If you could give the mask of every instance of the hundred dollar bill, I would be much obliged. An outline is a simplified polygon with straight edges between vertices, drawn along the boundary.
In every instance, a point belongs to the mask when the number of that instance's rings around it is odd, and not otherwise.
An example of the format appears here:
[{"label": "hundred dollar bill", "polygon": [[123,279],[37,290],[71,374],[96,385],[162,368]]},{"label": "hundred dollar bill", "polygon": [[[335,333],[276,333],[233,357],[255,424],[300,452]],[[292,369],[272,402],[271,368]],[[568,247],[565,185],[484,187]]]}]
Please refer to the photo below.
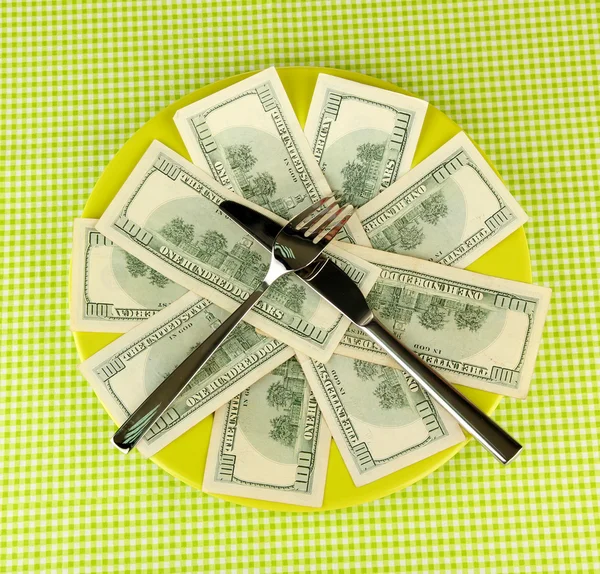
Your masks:
[{"label": "hundred dollar bill", "polygon": [[216,412],[213,424],[203,484],[203,491],[294,504],[318,507],[322,505],[331,436],[296,358],[292,358],[261,379]]},{"label": "hundred dollar bill", "polygon": [[71,295],[70,306],[71,328],[75,331],[124,333],[145,319],[150,317],[186,293],[186,289],[168,279],[143,263],[116,245],[95,229],[98,219],[75,219],[74,227],[71,278]]},{"label": "hundred dollar bill", "polygon": [[[230,199],[250,205],[248,201],[234,194],[216,182],[207,174],[156,140],[150,146],[97,224],[97,229],[116,244],[163,275],[231,312],[238,307],[261,282],[266,274],[270,257],[268,252],[221,212],[218,207],[223,200]],[[291,275],[277,281],[246,317],[247,321],[267,334],[319,360],[328,360],[350,322],[296,277]],[[379,271],[376,267],[353,256],[340,247],[340,242],[329,244],[327,252],[357,283],[365,294],[373,286]]]},{"label": "hundred dollar bill", "polygon": [[[379,266],[382,273],[367,298],[376,316],[409,348],[451,382],[517,398],[523,398],[527,395],[551,294],[548,288],[483,275],[404,256],[356,246],[347,246],[357,255]],[[398,368],[397,364],[367,336],[357,328],[351,327],[344,336],[335,353]]]},{"label": "hundred dollar bill", "polygon": [[[228,315],[224,310],[192,293],[188,293],[169,306],[129,331],[81,364],[80,369],[115,422],[120,425],[143,401]],[[255,329],[245,323],[241,323],[187,386],[184,391],[138,443],[138,448],[143,455],[151,456],[259,379],[292,356],[294,351],[282,343],[258,334]]]},{"label": "hundred dollar bill", "polygon": [[438,407],[413,379],[403,371],[335,354],[325,365],[302,355],[297,355],[325,419],[355,484],[362,486],[464,441],[464,436],[459,426],[445,410]]},{"label": "hundred dollar bill", "polygon": [[304,131],[316,158],[335,196],[341,204],[350,204],[360,207],[376,196],[410,169],[428,105],[425,101],[398,93],[320,73],[310,106]]},{"label": "hundred dollar bill", "polygon": [[458,267],[466,267],[526,222],[527,216],[499,178],[464,132],[462,131],[357,212],[374,249],[390,251]]},{"label": "hundred dollar bill", "polygon": [[[174,120],[193,162],[206,171],[227,188],[287,220],[325,196],[331,195],[331,191],[311,151],[275,68],[269,68],[201,100],[179,110],[175,115]],[[353,216],[337,239],[365,245],[370,245],[357,217]]]}]

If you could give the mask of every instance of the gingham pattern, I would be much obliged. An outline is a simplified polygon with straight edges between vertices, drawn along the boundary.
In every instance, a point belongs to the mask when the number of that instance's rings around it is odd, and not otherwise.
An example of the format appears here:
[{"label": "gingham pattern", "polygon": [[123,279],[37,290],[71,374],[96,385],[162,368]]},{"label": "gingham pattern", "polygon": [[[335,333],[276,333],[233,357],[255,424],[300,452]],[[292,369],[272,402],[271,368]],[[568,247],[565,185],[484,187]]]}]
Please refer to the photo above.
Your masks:
[{"label": "gingham pattern", "polygon": [[[91,3],[2,1],[1,38],[0,158],[5,167],[3,192],[0,421],[1,455],[0,571],[7,572],[395,572],[484,572],[503,573],[598,572],[599,349],[598,332],[598,166],[599,18],[596,2],[431,2],[404,6],[399,2],[234,2],[219,0],[212,2],[107,2],[95,7]],[[397,83],[449,113],[485,149],[532,220],[527,227],[536,282],[553,287],[554,296],[529,400],[504,400],[495,417],[528,446],[515,465],[503,469],[473,443],[436,473],[400,494],[352,509],[312,515],[286,515],[245,509],[196,492],[137,455],[124,458],[106,442],[114,426],[75,367],[77,357],[68,327],[67,290],[71,226],[105,165],[133,131],[169,103],[200,86],[237,73],[274,65],[324,65],[363,72]]]}]

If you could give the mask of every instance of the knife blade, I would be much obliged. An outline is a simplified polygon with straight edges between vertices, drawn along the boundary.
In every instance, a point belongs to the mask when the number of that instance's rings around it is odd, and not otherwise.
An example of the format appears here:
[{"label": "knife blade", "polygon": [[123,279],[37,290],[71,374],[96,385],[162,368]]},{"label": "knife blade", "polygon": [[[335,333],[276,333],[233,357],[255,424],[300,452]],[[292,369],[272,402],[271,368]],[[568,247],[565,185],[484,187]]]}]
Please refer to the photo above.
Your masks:
[{"label": "knife blade", "polygon": [[[412,352],[402,345],[373,314],[364,296],[356,284],[333,261],[320,258],[311,266],[296,273],[302,280],[373,339],[377,343],[444,408],[491,453],[505,465],[516,458],[523,448],[519,443],[463,395]],[[228,200],[221,203],[220,207],[225,213],[264,247],[270,251],[277,234],[281,228],[280,224],[246,206]]]}]

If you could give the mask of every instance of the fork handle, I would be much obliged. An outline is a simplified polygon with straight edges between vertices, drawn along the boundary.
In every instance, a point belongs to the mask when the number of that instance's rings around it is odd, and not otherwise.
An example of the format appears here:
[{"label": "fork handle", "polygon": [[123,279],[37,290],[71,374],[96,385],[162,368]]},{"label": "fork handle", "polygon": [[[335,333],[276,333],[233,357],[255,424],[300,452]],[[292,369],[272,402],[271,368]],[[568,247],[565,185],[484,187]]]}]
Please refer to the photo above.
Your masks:
[{"label": "fork handle", "polygon": [[445,380],[434,371],[415,354],[410,351],[374,317],[370,322],[360,327],[375,341],[411,376],[475,438],[502,463],[506,464],[514,460],[522,449],[521,445],[512,437]]},{"label": "fork handle", "polygon": [[188,383],[199,371],[268,288],[270,283],[264,282],[229,316],[220,324],[218,328],[199,344],[196,348],[143,402],[129,417],[121,426],[114,435],[111,442],[120,450],[126,453],[133,449],[137,443],[182,392]]}]

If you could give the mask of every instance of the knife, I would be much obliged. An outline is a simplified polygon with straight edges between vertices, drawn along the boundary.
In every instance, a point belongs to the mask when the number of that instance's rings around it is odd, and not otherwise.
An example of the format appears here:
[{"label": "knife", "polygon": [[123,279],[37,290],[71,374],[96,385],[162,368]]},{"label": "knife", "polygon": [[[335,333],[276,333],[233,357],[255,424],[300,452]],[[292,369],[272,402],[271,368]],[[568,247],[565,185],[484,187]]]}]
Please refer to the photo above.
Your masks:
[{"label": "knife", "polygon": [[[507,464],[516,458],[523,448],[518,442],[417,356],[401,344],[395,336],[386,329],[373,314],[364,296],[356,284],[332,261],[321,257],[312,265],[296,273],[302,280],[374,340],[411,376],[477,440],[501,462]],[[220,209],[262,245],[270,251],[276,236],[282,226],[268,217],[246,206],[227,200],[220,204]]]}]

